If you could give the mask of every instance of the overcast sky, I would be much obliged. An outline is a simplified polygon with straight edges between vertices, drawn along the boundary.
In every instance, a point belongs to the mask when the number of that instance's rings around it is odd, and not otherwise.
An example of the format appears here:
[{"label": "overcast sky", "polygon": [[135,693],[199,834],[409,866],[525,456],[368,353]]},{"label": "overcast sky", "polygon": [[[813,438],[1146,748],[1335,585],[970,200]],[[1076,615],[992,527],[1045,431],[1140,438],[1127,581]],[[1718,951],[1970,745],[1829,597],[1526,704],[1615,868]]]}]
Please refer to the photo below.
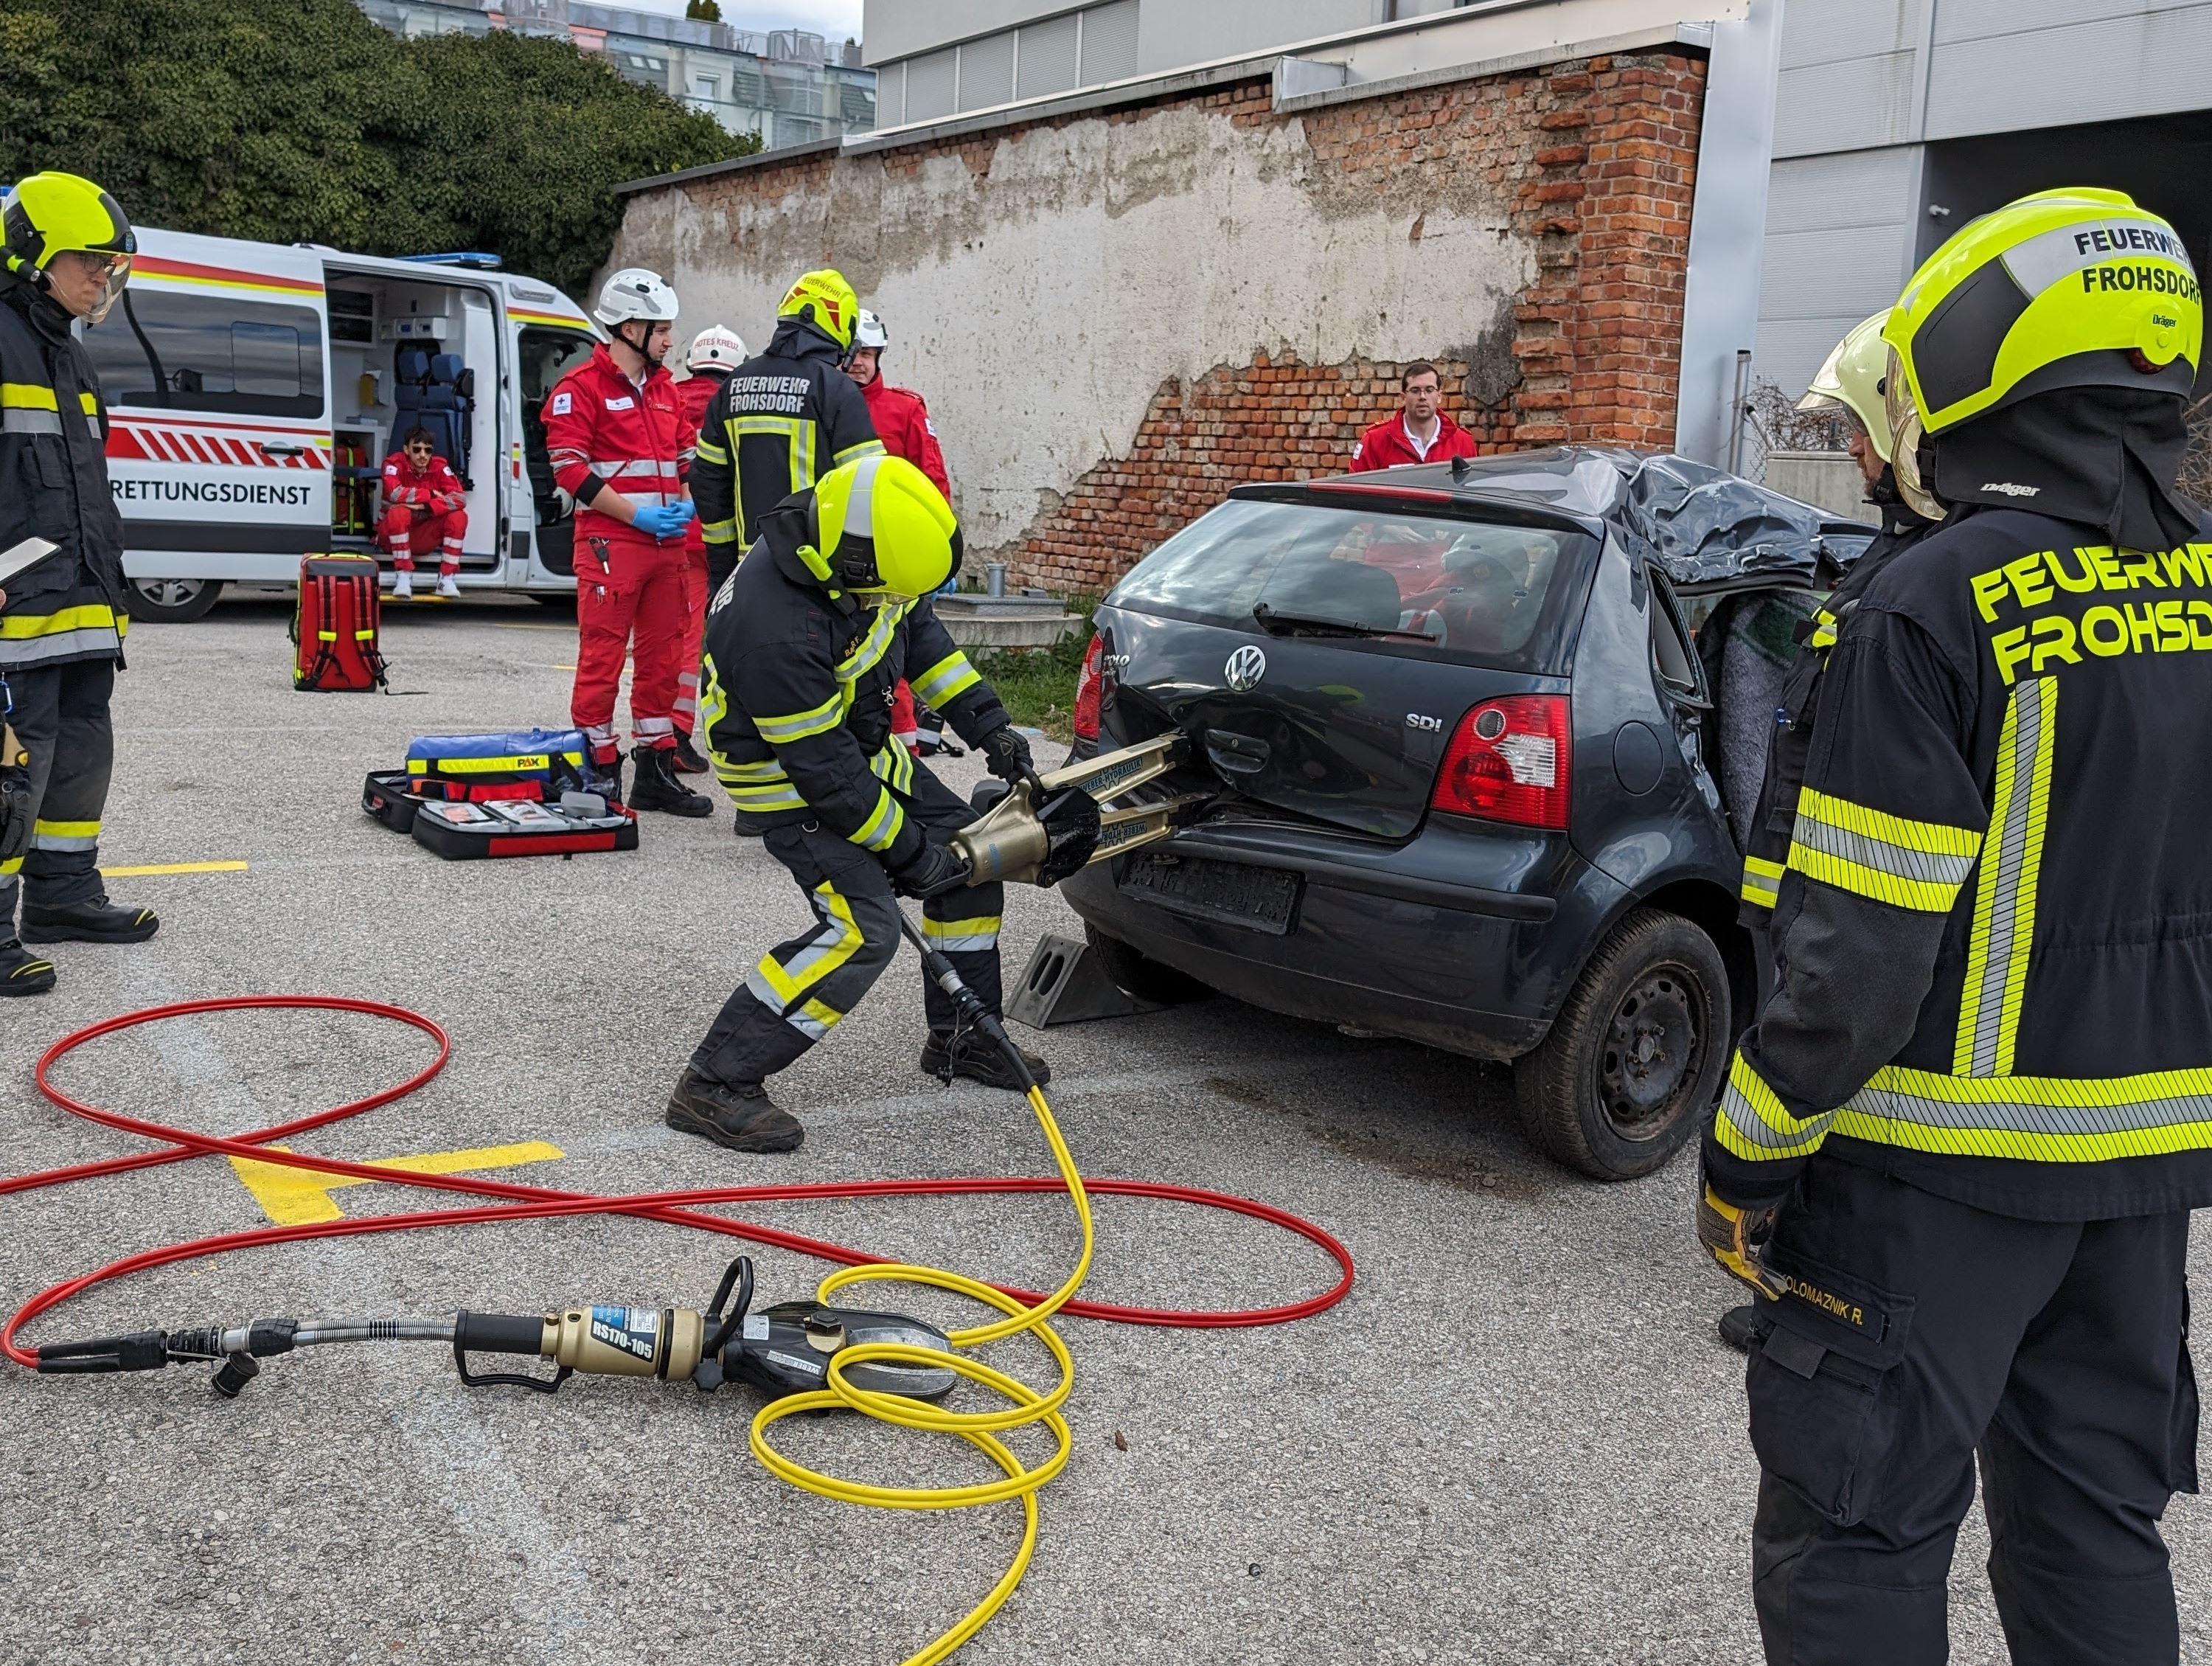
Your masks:
[{"label": "overcast sky", "polygon": [[[796,27],[811,30],[835,41],[861,36],[862,0],[720,0],[724,21],[735,28],[762,31]],[[684,12],[684,0],[614,0],[635,9],[680,16]]]}]

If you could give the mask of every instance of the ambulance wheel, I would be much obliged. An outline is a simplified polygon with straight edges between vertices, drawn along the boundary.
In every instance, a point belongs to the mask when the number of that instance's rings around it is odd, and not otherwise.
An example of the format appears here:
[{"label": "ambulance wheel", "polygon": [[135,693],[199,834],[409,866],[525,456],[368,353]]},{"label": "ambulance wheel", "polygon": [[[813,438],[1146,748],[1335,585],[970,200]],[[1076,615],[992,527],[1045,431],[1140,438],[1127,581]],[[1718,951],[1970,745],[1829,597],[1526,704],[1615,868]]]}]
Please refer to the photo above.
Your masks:
[{"label": "ambulance wheel", "polygon": [[201,619],[213,609],[224,587],[223,581],[170,578],[134,578],[129,580],[129,611],[134,621],[185,623]]}]

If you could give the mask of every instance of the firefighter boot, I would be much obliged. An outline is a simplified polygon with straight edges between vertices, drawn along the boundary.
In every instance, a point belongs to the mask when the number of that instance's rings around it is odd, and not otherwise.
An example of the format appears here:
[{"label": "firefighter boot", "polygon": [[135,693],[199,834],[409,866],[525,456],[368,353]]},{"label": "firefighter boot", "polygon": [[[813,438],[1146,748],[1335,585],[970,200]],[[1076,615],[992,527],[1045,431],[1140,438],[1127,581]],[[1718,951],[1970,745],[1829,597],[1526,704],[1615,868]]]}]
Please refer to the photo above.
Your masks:
[{"label": "firefighter boot", "polygon": [[[1024,1088],[1000,1049],[982,1035],[970,1030],[954,1035],[932,1031],[920,1055],[919,1065],[927,1073],[949,1082],[956,1074],[992,1086],[1018,1091]],[[1022,1057],[1036,1083],[1041,1086],[1052,1079],[1048,1064],[1039,1056],[1022,1049]]]},{"label": "firefighter boot", "polygon": [[678,773],[684,775],[697,775],[708,773],[710,767],[696,749],[691,736],[678,732],[673,754],[674,767]]},{"label": "firefighter boot", "polygon": [[151,938],[159,928],[159,918],[151,909],[118,908],[102,893],[80,903],[54,909],[40,909],[26,899],[21,910],[21,939],[33,944],[70,940],[101,943],[137,943]]},{"label": "firefighter boot", "polygon": [[664,1116],[670,1128],[699,1136],[726,1148],[745,1152],[786,1152],[799,1147],[805,1133],[799,1121],[775,1105],[760,1084],[726,1084],[686,1068],[677,1085]]},{"label": "firefighter boot", "polygon": [[28,952],[11,935],[0,942],[0,997],[32,995],[47,992],[55,987],[56,975],[52,963]]},{"label": "firefighter boot", "polygon": [[635,748],[632,757],[635,769],[629,806],[638,811],[660,811],[694,818],[712,815],[712,801],[686,786],[675,773],[672,748]]}]

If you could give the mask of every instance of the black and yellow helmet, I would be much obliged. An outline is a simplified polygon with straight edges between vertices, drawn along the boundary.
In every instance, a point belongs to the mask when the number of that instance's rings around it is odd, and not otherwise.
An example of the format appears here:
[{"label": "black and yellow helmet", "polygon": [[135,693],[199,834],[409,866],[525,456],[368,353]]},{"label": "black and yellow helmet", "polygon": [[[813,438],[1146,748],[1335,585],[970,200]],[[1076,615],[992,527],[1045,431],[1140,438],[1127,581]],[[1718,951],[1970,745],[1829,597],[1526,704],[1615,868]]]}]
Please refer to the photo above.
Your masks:
[{"label": "black and yellow helmet", "polygon": [[55,255],[70,251],[107,258],[111,263],[105,289],[88,320],[96,324],[104,317],[126,282],[137,244],[131,224],[114,198],[94,182],[73,174],[48,171],[31,175],[18,182],[0,201],[0,239],[4,239],[5,264],[9,272],[40,283]]},{"label": "black and yellow helmet", "polygon": [[842,275],[833,268],[806,272],[792,285],[777,309],[778,319],[805,319],[836,343],[841,352],[850,350],[860,311],[856,293]]},{"label": "black and yellow helmet", "polygon": [[875,454],[838,467],[822,477],[813,489],[812,541],[800,554],[810,568],[841,590],[882,599],[907,599],[930,594],[949,581],[961,565],[962,541],[956,519],[944,497],[917,466],[904,459]]}]

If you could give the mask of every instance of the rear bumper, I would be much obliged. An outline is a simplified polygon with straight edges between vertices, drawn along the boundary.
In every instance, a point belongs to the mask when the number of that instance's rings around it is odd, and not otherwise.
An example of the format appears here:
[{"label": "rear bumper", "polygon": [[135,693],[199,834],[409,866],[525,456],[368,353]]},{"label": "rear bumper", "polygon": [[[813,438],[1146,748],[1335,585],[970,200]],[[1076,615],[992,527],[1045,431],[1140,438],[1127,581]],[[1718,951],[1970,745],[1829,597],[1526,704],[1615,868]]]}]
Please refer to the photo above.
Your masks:
[{"label": "rear bumper", "polygon": [[1512,838],[1437,816],[1410,845],[1390,848],[1273,824],[1189,829],[1153,850],[1299,872],[1304,879],[1287,935],[1184,913],[1118,885],[1127,857],[1085,869],[1060,887],[1080,916],[1103,931],[1238,1000],[1293,1016],[1372,1030],[1479,1057],[1511,1060],[1540,1043],[1595,939],[1628,900],[1625,889],[1573,854],[1563,836]]}]

